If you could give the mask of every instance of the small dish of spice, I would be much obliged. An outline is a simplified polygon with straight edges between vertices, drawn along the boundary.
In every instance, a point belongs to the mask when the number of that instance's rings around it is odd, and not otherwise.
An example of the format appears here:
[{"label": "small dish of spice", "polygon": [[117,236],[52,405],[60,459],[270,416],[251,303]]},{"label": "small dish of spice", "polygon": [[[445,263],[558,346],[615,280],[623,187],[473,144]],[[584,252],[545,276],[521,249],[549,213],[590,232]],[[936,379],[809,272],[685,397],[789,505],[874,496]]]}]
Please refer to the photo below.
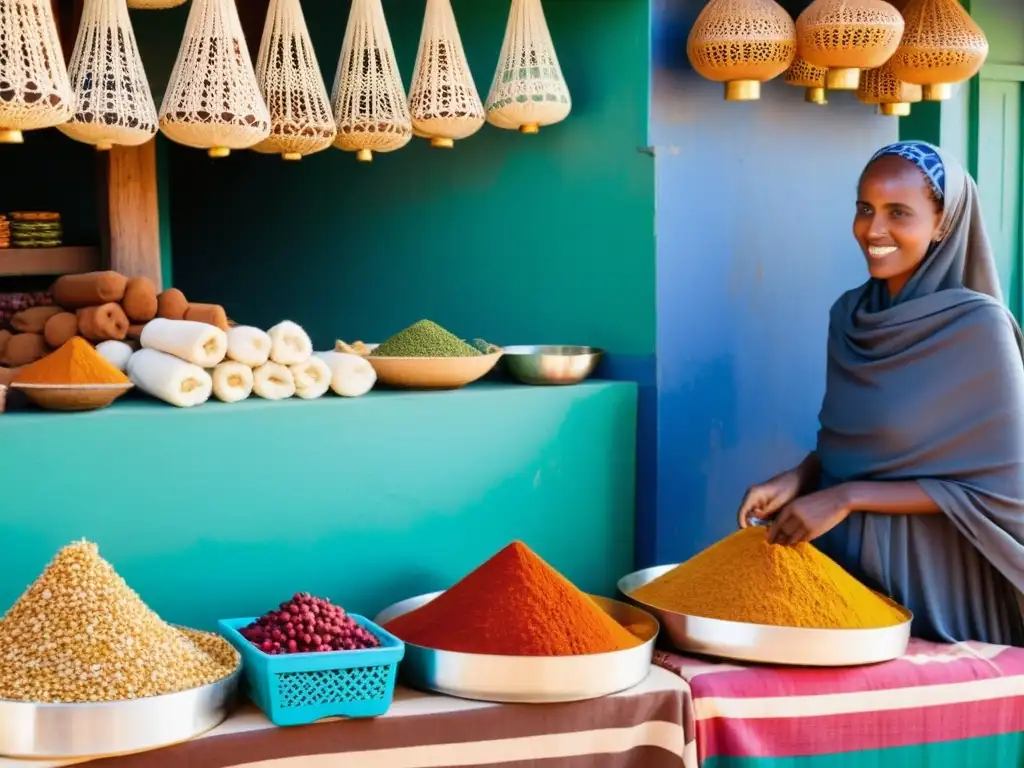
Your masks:
[{"label": "small dish of spice", "polygon": [[421,320],[368,350],[366,358],[374,368],[380,383],[394,387],[408,389],[458,389],[480,379],[492,370],[502,355],[501,348],[483,344],[475,346],[466,342],[430,320]]},{"label": "small dish of spice", "polygon": [[128,377],[109,362],[85,339],[75,336],[57,350],[32,364],[20,368],[10,384],[10,388],[22,391],[31,402],[44,409],[62,411],[83,411],[99,409],[108,406],[133,386]]}]

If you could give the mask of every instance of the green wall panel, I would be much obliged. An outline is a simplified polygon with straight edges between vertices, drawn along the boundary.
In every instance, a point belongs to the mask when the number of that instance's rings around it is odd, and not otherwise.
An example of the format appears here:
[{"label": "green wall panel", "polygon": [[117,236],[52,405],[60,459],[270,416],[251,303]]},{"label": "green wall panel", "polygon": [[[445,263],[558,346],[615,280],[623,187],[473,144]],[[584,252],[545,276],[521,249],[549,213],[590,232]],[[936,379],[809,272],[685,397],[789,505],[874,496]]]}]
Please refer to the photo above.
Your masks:
[{"label": "green wall panel", "polygon": [[[174,283],[197,300],[222,302],[237,320],[266,326],[286,315],[308,327],[320,347],[339,337],[380,340],[421,317],[431,317],[464,337],[479,336],[500,343],[590,343],[624,355],[654,354],[654,186],[652,157],[637,150],[646,144],[649,64],[649,17],[647,0],[608,0],[583,6],[576,0],[546,0],[545,12],[575,102],[568,121],[530,137],[489,127],[448,151],[429,148],[423,140],[368,164],[357,163],[352,155],[334,150],[293,163],[242,151],[213,162],[201,152],[173,146],[170,155]],[[478,89],[486,96],[504,32],[509,3],[455,0],[454,7]],[[306,0],[304,6],[325,77],[331,84],[349,7],[327,0]],[[425,3],[386,0],[385,7],[401,71],[409,84]],[[148,26],[140,35],[151,79],[167,78],[166,39],[179,36],[184,14],[171,13],[160,31]]]},{"label": "green wall panel", "polygon": [[326,595],[359,612],[372,614],[395,600],[447,586],[513,539],[522,539],[583,589],[613,595],[617,578],[633,568],[636,386],[629,383],[592,382],[569,388],[481,385],[458,392],[412,394],[377,391],[363,398],[271,403],[259,400],[182,410],[142,399],[127,399],[106,410],[86,414],[6,413],[0,437],[5,476],[31,480],[7,485],[0,517],[0,540],[5,541],[4,577],[0,582],[0,611],[13,602],[59,547],[77,538],[88,537],[150,605],[168,620],[211,629],[216,619],[260,613],[300,589]]}]

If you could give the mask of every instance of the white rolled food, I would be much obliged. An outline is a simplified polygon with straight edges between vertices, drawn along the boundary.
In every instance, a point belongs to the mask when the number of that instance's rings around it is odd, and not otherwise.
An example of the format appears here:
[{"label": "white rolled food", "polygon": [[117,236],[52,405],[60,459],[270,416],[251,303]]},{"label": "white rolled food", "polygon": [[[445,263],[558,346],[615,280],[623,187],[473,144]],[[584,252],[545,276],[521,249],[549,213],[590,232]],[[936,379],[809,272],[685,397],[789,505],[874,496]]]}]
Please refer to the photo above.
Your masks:
[{"label": "white rolled food", "polygon": [[313,352],[312,343],[309,336],[298,324],[287,320],[281,322],[269,329],[267,333],[271,340],[270,361],[284,365],[293,365],[305,362],[311,357]]},{"label": "white rolled food", "polygon": [[131,346],[123,341],[113,340],[108,340],[100,343],[96,346],[96,351],[115,367],[122,372],[126,371],[128,363],[134,352]]},{"label": "white rolled food", "polygon": [[295,383],[290,369],[286,366],[273,362],[268,362],[253,370],[254,380],[253,392],[260,397],[269,400],[282,400],[292,397],[295,393]]},{"label": "white rolled food", "polygon": [[323,360],[331,371],[331,388],[337,395],[345,397],[358,397],[364,395],[372,389],[376,382],[377,377],[376,372],[371,363],[362,356],[331,351],[315,352],[315,357]]},{"label": "white rolled food", "polygon": [[234,326],[227,331],[227,348],[226,355],[228,359],[242,363],[254,368],[260,366],[268,361],[272,345],[270,336],[261,329],[249,326]]},{"label": "white rolled food", "polygon": [[318,357],[312,356],[306,362],[290,366],[295,386],[295,394],[302,399],[315,399],[324,395],[331,386],[332,374],[326,362]]},{"label": "white rolled food", "polygon": [[140,341],[142,347],[166,353],[204,368],[213,368],[223,360],[227,351],[227,334],[219,328],[208,324],[193,321],[156,318],[146,324],[141,334]]},{"label": "white rolled food", "polygon": [[235,403],[246,399],[251,395],[254,385],[254,376],[252,368],[241,362],[226,360],[217,365],[212,371],[213,395],[223,403]]},{"label": "white rolled food", "polygon": [[136,387],[153,397],[178,407],[190,407],[202,404],[208,400],[211,394],[213,384],[211,376],[202,368],[172,355],[157,350],[144,348],[134,353],[128,362],[127,371],[129,377]]}]

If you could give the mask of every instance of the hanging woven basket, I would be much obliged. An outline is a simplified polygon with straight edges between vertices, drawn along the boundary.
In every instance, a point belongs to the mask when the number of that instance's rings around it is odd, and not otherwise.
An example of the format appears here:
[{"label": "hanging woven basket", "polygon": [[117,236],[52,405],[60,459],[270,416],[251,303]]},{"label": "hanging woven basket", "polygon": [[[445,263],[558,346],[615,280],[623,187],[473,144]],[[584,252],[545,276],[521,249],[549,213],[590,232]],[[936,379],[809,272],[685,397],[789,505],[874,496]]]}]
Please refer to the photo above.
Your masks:
[{"label": "hanging woven basket", "polygon": [[562,122],[571,112],[571,98],[561,70],[540,0],[512,0],[501,53],[485,106],[488,122],[499,128],[519,131],[525,134],[536,134],[540,127]]},{"label": "hanging woven basket", "polygon": [[169,139],[186,146],[208,150],[210,157],[225,157],[234,149],[251,148],[270,135],[270,117],[257,82],[234,0],[193,0],[183,38],[160,109],[160,129]]},{"label": "hanging woven basket", "polygon": [[184,4],[188,0],[128,0],[127,7],[131,9],[150,10],[160,10],[173,8]]},{"label": "hanging woven basket", "polygon": [[856,94],[858,99],[864,103],[877,105],[879,113],[888,116],[906,116],[910,114],[912,104],[922,101],[922,86],[905,82],[895,76],[890,61],[878,68],[862,72],[858,89]]},{"label": "hanging woven basket", "polygon": [[131,23],[128,9],[123,0],[85,0],[79,29],[69,67],[69,75],[75,92],[76,110],[70,121],[57,127],[60,131],[71,138],[94,146],[100,150],[110,150],[113,145],[136,146],[149,141],[158,131],[158,117]]},{"label": "hanging woven basket", "polygon": [[798,56],[784,74],[784,82],[788,85],[805,88],[805,101],[813,104],[824,105],[828,103],[827,98],[826,81],[827,69],[811,65]]},{"label": "hanging woven basket", "polygon": [[270,136],[252,148],[257,152],[281,155],[283,159],[293,161],[328,148],[334,140],[336,129],[327,93],[299,0],[271,0],[258,54],[256,69],[257,81],[270,115]]},{"label": "hanging woven basket", "polygon": [[816,0],[799,15],[796,22],[799,55],[813,65],[827,69],[827,88],[835,90],[857,90],[861,70],[877,68],[884,64],[896,50],[904,29],[903,17],[891,4],[882,0]]},{"label": "hanging woven basket", "polygon": [[894,74],[906,82],[923,86],[923,98],[931,102],[951,98],[953,85],[970,79],[979,71],[988,55],[989,46],[985,34],[956,0],[909,0],[905,7],[906,31],[891,61]]},{"label": "hanging woven basket", "polygon": [[23,143],[23,131],[53,127],[69,120],[74,112],[74,94],[66,68],[50,0],[0,0],[0,143]]},{"label": "hanging woven basket", "polygon": [[695,71],[705,79],[725,83],[725,99],[732,101],[755,100],[759,98],[761,84],[784,73],[794,61],[797,48],[795,26],[789,14],[773,0],[711,0],[702,10],[690,31],[687,42],[687,56]]},{"label": "hanging woven basket", "polygon": [[411,119],[415,136],[429,139],[433,147],[452,148],[454,141],[467,138],[477,132],[484,124],[485,113],[466,58],[450,0],[427,0],[425,15],[409,95]]},{"label": "hanging woven basket", "polygon": [[345,151],[355,152],[359,161],[370,162],[374,152],[390,152],[406,146],[412,138],[412,126],[407,98],[398,67],[381,0],[353,0],[350,11],[331,95],[331,103],[337,130],[334,146]]}]

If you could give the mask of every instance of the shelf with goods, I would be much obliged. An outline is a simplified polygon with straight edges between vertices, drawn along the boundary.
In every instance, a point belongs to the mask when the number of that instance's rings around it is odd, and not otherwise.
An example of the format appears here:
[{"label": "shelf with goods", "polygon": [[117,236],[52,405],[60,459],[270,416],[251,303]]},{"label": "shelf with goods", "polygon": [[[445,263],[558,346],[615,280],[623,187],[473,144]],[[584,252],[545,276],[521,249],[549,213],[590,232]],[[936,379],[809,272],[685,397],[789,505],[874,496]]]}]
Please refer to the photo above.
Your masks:
[{"label": "shelf with goods", "polygon": [[49,248],[12,248],[0,249],[0,277],[55,276],[93,271],[100,268],[100,248],[92,246],[60,246]]}]

